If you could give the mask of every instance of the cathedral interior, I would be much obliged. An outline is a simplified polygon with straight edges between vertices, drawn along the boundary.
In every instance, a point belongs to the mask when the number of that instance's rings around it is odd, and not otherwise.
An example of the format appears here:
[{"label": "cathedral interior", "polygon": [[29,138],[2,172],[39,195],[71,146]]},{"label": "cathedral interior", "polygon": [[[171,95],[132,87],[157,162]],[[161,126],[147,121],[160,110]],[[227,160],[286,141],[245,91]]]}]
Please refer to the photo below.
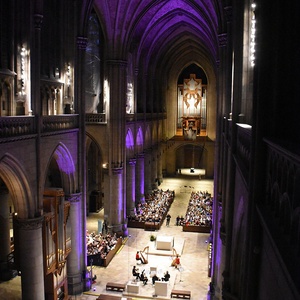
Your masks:
[{"label": "cathedral interior", "polygon": [[124,237],[129,237],[128,218],[135,215],[137,207],[168,178],[199,170],[199,179],[213,180],[213,206],[211,230],[209,234],[212,248],[209,299],[248,300],[300,299],[300,144],[299,91],[300,66],[299,1],[207,0],[0,0],[0,275],[1,282],[20,276],[22,299],[68,299],[91,289],[87,280],[86,241],[87,220],[90,214],[101,211],[111,233]]}]

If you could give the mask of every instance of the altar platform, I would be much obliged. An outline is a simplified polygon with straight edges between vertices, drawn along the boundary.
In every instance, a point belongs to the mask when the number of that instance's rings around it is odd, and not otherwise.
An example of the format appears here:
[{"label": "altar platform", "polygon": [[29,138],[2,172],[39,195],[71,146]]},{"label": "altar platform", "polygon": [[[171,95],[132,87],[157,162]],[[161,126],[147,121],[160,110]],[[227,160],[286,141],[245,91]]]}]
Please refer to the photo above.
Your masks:
[{"label": "altar platform", "polygon": [[[157,249],[157,246],[156,241],[150,242],[150,240],[148,244],[149,248],[149,254],[153,255],[166,256],[171,256],[177,253],[177,254],[182,255],[184,247],[185,242],[184,238],[179,238],[181,237],[175,236],[173,242],[174,240],[173,246],[170,250],[164,249]],[[175,251],[172,250],[175,249]]]}]

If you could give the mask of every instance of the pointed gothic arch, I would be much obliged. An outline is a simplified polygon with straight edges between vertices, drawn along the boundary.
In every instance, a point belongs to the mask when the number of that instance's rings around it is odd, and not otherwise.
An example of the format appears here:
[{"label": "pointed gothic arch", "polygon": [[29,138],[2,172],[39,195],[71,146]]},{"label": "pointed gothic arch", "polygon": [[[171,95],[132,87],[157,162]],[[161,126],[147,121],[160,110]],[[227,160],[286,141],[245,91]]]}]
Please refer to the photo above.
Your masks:
[{"label": "pointed gothic arch", "polygon": [[57,184],[62,186],[54,186],[63,188],[65,194],[70,194],[74,193],[77,189],[75,179],[75,167],[73,159],[71,154],[67,147],[63,143],[59,143],[50,158],[45,174],[45,186],[49,185],[49,176],[49,172],[55,168],[57,169],[53,172],[60,176],[59,180],[55,180],[52,184],[57,185]]},{"label": "pointed gothic arch", "polygon": [[144,139],[143,138],[143,132],[141,127],[139,127],[137,132],[136,139],[136,149],[137,153],[141,153],[143,150]]},{"label": "pointed gothic arch", "polygon": [[29,218],[33,218],[35,213],[35,208],[34,201],[28,180],[27,176],[25,175],[25,171],[21,166],[21,164],[16,158],[9,154],[6,154],[1,158],[0,163],[0,176],[8,189],[11,196],[12,200],[15,210],[18,214],[18,217],[23,219]]},{"label": "pointed gothic arch", "polygon": [[133,134],[130,128],[127,130],[126,139],[126,158],[128,159],[133,157],[134,155],[134,141]]}]

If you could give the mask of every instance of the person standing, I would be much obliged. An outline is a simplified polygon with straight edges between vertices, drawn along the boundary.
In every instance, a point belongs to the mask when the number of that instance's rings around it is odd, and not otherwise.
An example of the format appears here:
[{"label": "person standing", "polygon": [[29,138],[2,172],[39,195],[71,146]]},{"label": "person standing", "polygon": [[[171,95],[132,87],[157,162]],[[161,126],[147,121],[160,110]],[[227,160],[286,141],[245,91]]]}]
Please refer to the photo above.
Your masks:
[{"label": "person standing", "polygon": [[166,219],[166,226],[169,226],[170,224],[171,215],[169,214],[167,214]]},{"label": "person standing", "polygon": [[105,234],[103,233],[108,234],[108,227],[107,222],[108,221],[104,220],[102,230],[102,234]]}]

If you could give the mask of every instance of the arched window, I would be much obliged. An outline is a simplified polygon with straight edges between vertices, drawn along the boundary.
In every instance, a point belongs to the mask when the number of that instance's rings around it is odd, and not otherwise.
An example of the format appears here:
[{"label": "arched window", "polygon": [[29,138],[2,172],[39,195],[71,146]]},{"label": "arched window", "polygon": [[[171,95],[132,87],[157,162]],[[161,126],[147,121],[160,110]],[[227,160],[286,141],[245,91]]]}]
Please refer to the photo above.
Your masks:
[{"label": "arched window", "polygon": [[105,113],[105,109],[103,104],[102,85],[101,58],[101,37],[100,24],[97,15],[93,11],[89,17],[88,26],[88,41],[86,49],[85,75],[86,99],[86,113]]}]

